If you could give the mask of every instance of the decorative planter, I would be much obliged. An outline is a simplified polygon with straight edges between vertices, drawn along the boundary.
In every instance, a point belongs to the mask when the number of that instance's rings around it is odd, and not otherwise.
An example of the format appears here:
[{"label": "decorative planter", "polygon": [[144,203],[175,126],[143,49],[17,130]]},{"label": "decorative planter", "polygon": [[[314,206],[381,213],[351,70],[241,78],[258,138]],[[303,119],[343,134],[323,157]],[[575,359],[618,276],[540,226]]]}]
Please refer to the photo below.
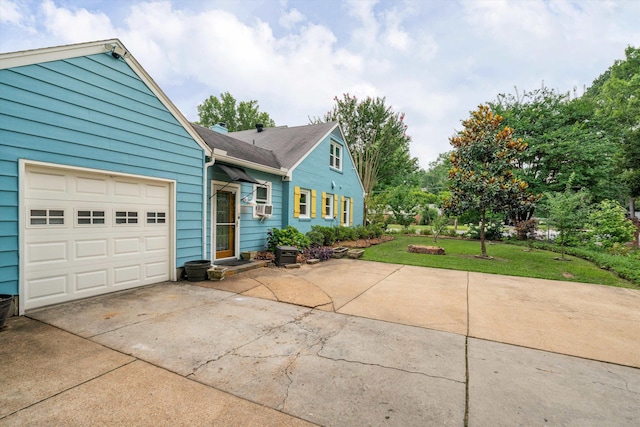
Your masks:
[{"label": "decorative planter", "polygon": [[353,249],[348,251],[348,257],[354,259],[360,258],[363,255],[364,251],[363,249]]},{"label": "decorative planter", "polygon": [[226,275],[227,269],[226,267],[218,266],[213,266],[215,267],[209,269],[207,272],[209,280],[218,281],[219,281],[224,279]]},{"label": "decorative planter", "polygon": [[197,260],[185,262],[185,265],[184,265],[188,281],[196,282],[197,281],[203,281],[207,280],[207,271],[211,266],[211,260]]},{"label": "decorative planter", "polygon": [[0,294],[0,330],[4,325],[5,321],[9,314],[9,311],[12,305],[14,299],[13,295]]},{"label": "decorative planter", "polygon": [[347,254],[348,250],[348,248],[346,247],[335,247],[337,248],[333,248],[333,252],[332,257],[335,258],[342,258]]},{"label": "decorative planter", "polygon": [[241,256],[243,260],[253,260],[255,259],[257,255],[257,251],[246,251],[241,253]]}]

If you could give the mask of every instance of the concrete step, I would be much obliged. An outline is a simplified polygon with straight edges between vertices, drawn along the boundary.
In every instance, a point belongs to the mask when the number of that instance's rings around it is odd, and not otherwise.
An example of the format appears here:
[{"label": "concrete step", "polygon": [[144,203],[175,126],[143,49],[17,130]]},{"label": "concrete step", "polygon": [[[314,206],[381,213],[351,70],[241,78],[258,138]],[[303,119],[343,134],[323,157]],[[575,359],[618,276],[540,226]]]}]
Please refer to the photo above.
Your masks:
[{"label": "concrete step", "polygon": [[266,267],[270,261],[262,260],[254,260],[249,262],[238,265],[228,265],[224,261],[219,263],[214,263],[211,267],[221,266],[226,268],[226,276],[230,276],[259,268]]}]

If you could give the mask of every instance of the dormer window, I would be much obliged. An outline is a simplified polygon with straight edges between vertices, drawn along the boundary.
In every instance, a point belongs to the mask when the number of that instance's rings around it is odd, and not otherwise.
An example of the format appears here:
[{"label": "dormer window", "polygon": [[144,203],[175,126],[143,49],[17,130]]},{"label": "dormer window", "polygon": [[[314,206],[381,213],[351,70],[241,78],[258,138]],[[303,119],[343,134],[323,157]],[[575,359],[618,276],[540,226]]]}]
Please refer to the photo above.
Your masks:
[{"label": "dormer window", "polygon": [[339,144],[332,141],[330,145],[330,167],[338,170],[342,170],[342,151],[343,147]]}]

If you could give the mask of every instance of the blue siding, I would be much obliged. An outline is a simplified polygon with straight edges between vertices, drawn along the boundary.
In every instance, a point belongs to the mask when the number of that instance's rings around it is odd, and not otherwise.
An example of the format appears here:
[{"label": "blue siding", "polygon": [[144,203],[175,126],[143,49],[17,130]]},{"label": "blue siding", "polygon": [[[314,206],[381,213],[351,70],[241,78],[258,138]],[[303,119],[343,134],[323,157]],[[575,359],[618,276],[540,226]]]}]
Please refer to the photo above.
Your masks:
[{"label": "blue siding", "polygon": [[154,94],[123,60],[115,60],[109,53],[0,70],[0,293],[18,294],[18,199],[18,159],[24,159],[175,180],[177,184],[177,254],[176,265],[181,266],[188,260],[201,258],[202,238],[202,171],[204,152]]},{"label": "blue siding", "polygon": [[[322,218],[322,193],[337,194],[339,205],[342,196],[353,198],[353,226],[362,225],[364,220],[364,206],[363,191],[354,166],[347,152],[348,148],[342,138],[338,127],[314,149],[293,172],[292,181],[288,186],[287,197],[286,225],[292,225],[305,234],[313,225],[332,226],[340,225],[339,209],[337,218],[332,220]],[[310,190],[316,190],[316,218],[304,219],[294,217],[294,186]],[[331,140],[343,146],[342,167],[341,171],[331,168],[329,164],[329,157]]]},{"label": "blue siding", "polygon": [[[261,221],[259,218],[253,218],[253,209],[249,206],[243,206],[241,201],[240,217],[240,252],[245,251],[260,251],[265,249],[268,230],[272,228],[280,228],[282,224],[282,216],[284,212],[282,208],[283,198],[283,192],[282,177],[262,172],[249,169],[245,169],[248,174],[258,181],[266,181],[271,182],[271,202],[273,206],[273,212],[272,216]],[[213,172],[209,172],[209,179],[225,183],[229,181],[229,177],[214,164]],[[253,199],[254,186],[250,183],[240,183],[240,200],[247,195],[249,199]],[[207,246],[209,253],[209,257],[214,258],[210,252],[210,242],[208,239]],[[214,227],[214,218],[210,218],[209,228]],[[211,197],[209,197],[208,212],[211,212]],[[210,231],[207,238],[210,239],[212,232]]]}]

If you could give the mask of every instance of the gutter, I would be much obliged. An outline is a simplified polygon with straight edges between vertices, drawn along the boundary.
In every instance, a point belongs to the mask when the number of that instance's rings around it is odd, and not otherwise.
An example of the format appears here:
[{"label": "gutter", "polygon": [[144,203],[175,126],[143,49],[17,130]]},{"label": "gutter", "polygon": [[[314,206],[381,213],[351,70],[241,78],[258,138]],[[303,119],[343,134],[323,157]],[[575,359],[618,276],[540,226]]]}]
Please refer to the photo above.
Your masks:
[{"label": "gutter", "polygon": [[202,220],[203,224],[202,237],[202,259],[207,259],[206,253],[207,233],[207,218],[208,214],[207,207],[207,190],[208,192],[207,183],[207,172],[209,168],[215,164],[215,159],[212,155],[210,162],[206,162],[206,156],[205,159],[205,163],[203,166],[203,215]]}]

